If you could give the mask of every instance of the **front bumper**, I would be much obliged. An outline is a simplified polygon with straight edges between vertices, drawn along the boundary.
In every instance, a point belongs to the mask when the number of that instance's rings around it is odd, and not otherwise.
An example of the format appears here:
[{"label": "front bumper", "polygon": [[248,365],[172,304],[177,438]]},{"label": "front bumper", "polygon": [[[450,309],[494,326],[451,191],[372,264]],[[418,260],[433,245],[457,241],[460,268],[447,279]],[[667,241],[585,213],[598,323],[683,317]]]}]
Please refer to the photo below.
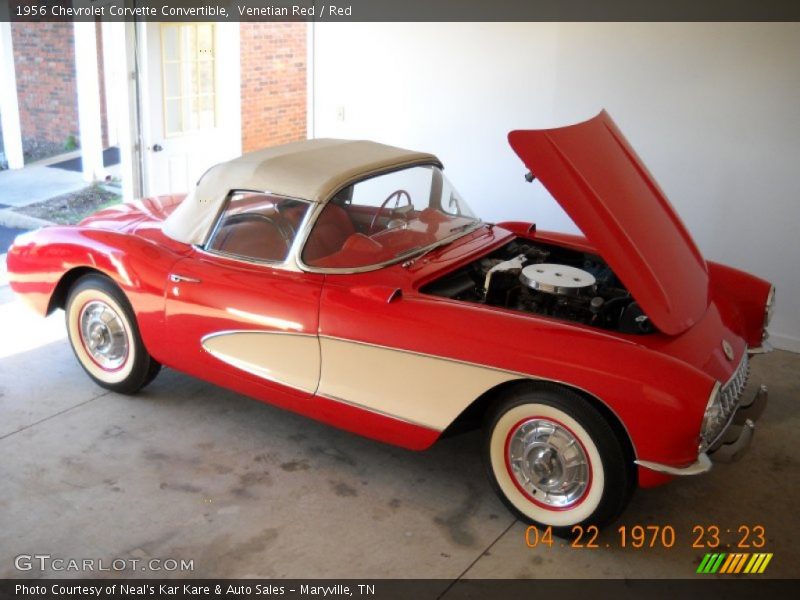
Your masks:
[{"label": "front bumper", "polygon": [[760,417],[768,403],[768,390],[766,385],[759,385],[750,402],[740,404],[727,428],[718,441],[706,452],[700,453],[696,462],[686,466],[678,467],[640,460],[635,461],[637,465],[657,472],[673,476],[684,476],[701,474],[710,470],[713,465],[711,458],[716,462],[728,463],[737,461],[746,453],[755,431],[755,423]]}]

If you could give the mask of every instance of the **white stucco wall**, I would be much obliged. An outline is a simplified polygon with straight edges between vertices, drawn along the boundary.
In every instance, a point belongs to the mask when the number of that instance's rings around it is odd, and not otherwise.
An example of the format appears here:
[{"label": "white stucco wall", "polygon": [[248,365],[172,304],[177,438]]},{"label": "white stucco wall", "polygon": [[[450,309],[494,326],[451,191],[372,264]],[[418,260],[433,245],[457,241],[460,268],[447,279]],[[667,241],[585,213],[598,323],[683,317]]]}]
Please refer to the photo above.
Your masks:
[{"label": "white stucco wall", "polygon": [[744,269],[777,283],[777,311],[771,328],[773,344],[800,352],[800,82],[800,24],[558,24],[544,23],[484,24],[353,24],[316,24],[312,29],[313,71],[310,75],[311,135],[369,139],[434,152],[445,162],[447,173],[477,212],[487,220],[518,219],[534,220],[540,228],[573,231],[575,226],[539,185],[523,182],[524,167],[507,145],[505,136],[510,129],[558,126],[588,118],[606,107],[655,175],[707,257]]}]

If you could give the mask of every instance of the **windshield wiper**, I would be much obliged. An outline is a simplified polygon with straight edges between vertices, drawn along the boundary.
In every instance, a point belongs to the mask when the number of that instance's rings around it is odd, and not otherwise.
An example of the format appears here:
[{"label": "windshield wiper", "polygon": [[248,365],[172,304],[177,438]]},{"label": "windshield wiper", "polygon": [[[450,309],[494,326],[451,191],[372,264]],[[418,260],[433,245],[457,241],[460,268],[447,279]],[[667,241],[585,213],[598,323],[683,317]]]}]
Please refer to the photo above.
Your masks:
[{"label": "windshield wiper", "polygon": [[[407,255],[412,254],[400,265],[405,268],[409,267],[415,263],[415,262],[428,254],[435,249],[441,246],[443,242],[440,242],[426,248],[420,247],[414,248],[410,250],[403,253]],[[422,250],[419,254],[413,255],[413,252]]]},{"label": "windshield wiper", "polygon": [[[453,242],[455,238],[451,235],[446,238],[426,248],[421,247],[413,248],[405,252],[404,254],[410,254],[417,250],[422,250],[419,254],[410,256],[408,259],[403,262],[401,266],[405,268],[409,267],[417,261],[436,249],[446,244]],[[465,231],[471,228],[476,228],[482,224],[481,221],[475,221],[464,225],[455,227],[447,232],[450,234],[457,233]]]},{"label": "windshield wiper", "polygon": [[450,234],[468,230],[469,228],[476,227],[474,226],[480,222],[475,221],[477,222],[472,222],[461,225],[453,228],[448,231]]}]

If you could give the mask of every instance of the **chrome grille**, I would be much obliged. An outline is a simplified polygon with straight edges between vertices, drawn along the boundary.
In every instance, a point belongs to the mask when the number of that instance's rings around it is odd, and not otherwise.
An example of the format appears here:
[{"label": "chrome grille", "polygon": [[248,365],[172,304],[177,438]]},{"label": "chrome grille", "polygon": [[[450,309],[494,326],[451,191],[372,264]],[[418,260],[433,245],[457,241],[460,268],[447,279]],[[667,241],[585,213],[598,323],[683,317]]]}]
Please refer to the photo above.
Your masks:
[{"label": "chrome grille", "polygon": [[713,448],[730,424],[739,405],[749,377],[749,365],[746,349],[740,362],[730,379],[720,387],[715,395],[710,401],[705,414],[701,431],[701,442],[700,449],[704,451],[709,448]]},{"label": "chrome grille", "polygon": [[726,422],[731,417],[738,406],[743,392],[746,386],[750,372],[748,356],[747,352],[745,351],[739,365],[730,379],[725,383],[720,392],[720,402]]}]

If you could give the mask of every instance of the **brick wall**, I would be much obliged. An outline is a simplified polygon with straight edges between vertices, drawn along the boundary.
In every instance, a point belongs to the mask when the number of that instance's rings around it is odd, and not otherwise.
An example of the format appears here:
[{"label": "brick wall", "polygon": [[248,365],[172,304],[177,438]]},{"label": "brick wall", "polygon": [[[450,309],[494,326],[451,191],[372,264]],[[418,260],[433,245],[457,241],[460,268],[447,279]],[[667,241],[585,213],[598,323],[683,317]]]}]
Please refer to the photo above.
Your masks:
[{"label": "brick wall", "polygon": [[71,23],[11,23],[23,146],[27,159],[32,154],[34,159],[63,151],[64,145],[71,135],[77,140],[79,132],[73,37],[73,27]]},{"label": "brick wall", "polygon": [[244,152],[306,138],[306,23],[242,23],[240,27],[241,37],[241,91],[242,113],[242,144]]},{"label": "brick wall", "polygon": [[[71,23],[12,23],[12,37],[17,83],[19,108],[24,152],[28,161],[64,152],[67,141],[72,136],[79,145],[79,125],[74,43],[74,30]],[[98,21],[96,28],[102,136],[103,147],[107,147],[108,131],[103,64],[103,53],[101,25]]]},{"label": "brick wall", "polygon": [[[306,138],[306,25],[302,23],[241,23],[241,64],[242,138],[243,150],[247,151]],[[67,141],[72,135],[79,143],[79,130],[72,23],[11,23],[23,143],[27,159],[36,159],[63,151]],[[103,47],[98,25],[98,59],[100,71],[101,108],[104,146],[108,137],[102,66]]]}]

